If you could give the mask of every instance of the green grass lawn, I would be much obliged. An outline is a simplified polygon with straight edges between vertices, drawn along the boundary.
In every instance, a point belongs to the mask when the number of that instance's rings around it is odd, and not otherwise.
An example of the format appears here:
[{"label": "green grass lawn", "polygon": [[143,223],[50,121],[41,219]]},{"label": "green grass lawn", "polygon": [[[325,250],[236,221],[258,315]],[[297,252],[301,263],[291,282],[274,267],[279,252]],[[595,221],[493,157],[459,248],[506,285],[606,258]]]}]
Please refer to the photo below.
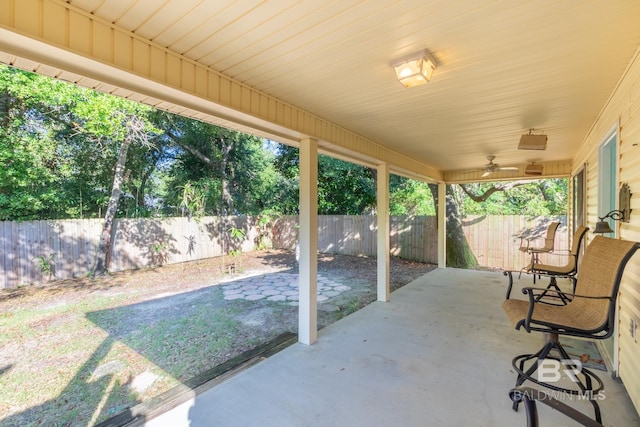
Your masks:
[{"label": "green grass lawn", "polygon": [[[130,302],[137,300],[135,286],[126,292],[119,293],[99,292],[87,293],[86,297],[73,299],[52,298],[50,303],[14,308],[9,300],[0,304],[0,413],[0,424],[4,426],[86,426],[102,421],[140,402],[145,401],[222,362],[277,335],[277,331],[263,333],[237,319],[239,315],[257,305],[245,300],[223,301],[221,289],[211,287],[143,302]],[[156,378],[147,388],[138,392],[133,386],[134,379],[142,374]],[[280,310],[275,303],[269,310]]]},{"label": "green grass lawn", "polygon": [[[283,332],[297,332],[297,307],[284,302],[233,300],[224,300],[222,288],[215,284],[229,277],[220,266],[220,259],[214,259],[116,274],[99,278],[79,278],[52,284],[45,287],[0,291],[0,426],[81,426],[94,425],[122,412],[138,403],[154,401],[162,393],[222,364],[244,352],[271,341]],[[318,326],[325,326],[375,300],[375,259],[329,255],[321,260],[322,273],[349,284],[351,289],[330,302],[334,309],[318,310]],[[291,271],[296,262],[292,253],[267,252],[249,255],[243,262],[261,273]],[[433,266],[392,259],[394,270],[393,287],[398,287],[431,270]],[[148,380],[139,387],[141,379]]]}]

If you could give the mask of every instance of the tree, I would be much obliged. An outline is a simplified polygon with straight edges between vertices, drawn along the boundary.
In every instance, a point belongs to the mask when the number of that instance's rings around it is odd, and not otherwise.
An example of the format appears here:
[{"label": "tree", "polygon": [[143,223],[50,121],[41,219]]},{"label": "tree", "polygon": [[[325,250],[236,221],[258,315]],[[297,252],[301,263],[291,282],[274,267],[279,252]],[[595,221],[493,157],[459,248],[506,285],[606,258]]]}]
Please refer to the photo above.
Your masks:
[{"label": "tree", "polygon": [[[324,215],[338,214],[343,215],[360,215],[364,213],[376,211],[376,170],[363,166],[347,162],[321,154],[318,158],[318,213]],[[280,174],[287,179],[299,179],[299,152],[297,148],[288,146],[280,146],[276,152],[275,167]],[[295,193],[295,204],[294,211],[282,212],[288,214],[298,214],[298,194]],[[292,200],[287,205],[293,207]]]},{"label": "tree", "polygon": [[370,168],[326,156],[321,154],[318,159],[318,213],[325,215],[360,215],[367,212],[375,212],[376,204],[376,171]]},{"label": "tree", "polygon": [[[115,97],[42,76],[0,65],[0,156],[3,166],[0,170],[0,220],[17,220],[80,217],[99,217],[107,206],[113,179],[114,165],[117,161],[119,153],[117,145],[109,142],[116,139],[112,134],[123,129],[104,123],[110,123],[109,115],[126,104],[130,110],[134,105],[146,114],[150,109]],[[158,161],[157,150],[134,146],[129,152],[131,161],[123,183],[123,192],[137,204],[143,204],[146,198],[139,191],[146,191],[150,174],[153,170],[151,161]]]},{"label": "tree", "polygon": [[[111,238],[113,221],[116,215],[117,208],[121,193],[123,181],[125,175],[126,161],[129,148],[132,144],[137,143],[148,146],[156,131],[150,127],[136,110],[141,107],[137,105],[128,105],[132,108],[129,112],[121,111],[116,111],[113,116],[116,121],[120,119],[124,128],[119,149],[119,154],[115,169],[112,188],[105,216],[93,271],[95,275],[104,274],[109,265],[109,256],[111,252],[112,245]],[[95,135],[103,138],[105,135],[100,132]],[[105,121],[105,116],[100,118]]]},{"label": "tree", "polygon": [[181,206],[191,215],[190,208],[183,202],[185,189],[199,195],[203,213],[227,215],[244,214],[256,214],[278,202],[278,198],[272,196],[279,193],[278,187],[282,180],[277,175],[273,163],[274,154],[263,139],[254,136],[166,113],[156,113],[155,118],[156,124],[164,131],[165,139],[174,146],[174,160],[168,171],[168,175],[164,197],[168,206],[175,208]]},{"label": "tree", "polygon": [[[0,220],[16,220],[77,217],[105,217],[99,258],[96,262],[96,273],[107,269],[112,221],[118,215],[143,216],[152,214],[226,215],[267,213],[271,215],[298,213],[299,171],[298,149],[221,127],[159,111],[118,98],[0,65],[0,193]],[[500,183],[479,183],[447,186],[446,206],[448,231],[448,259],[451,266],[468,267],[476,262],[465,241],[461,222],[468,214],[502,214],[557,215],[566,213],[568,180],[564,179]],[[357,215],[375,212],[377,170],[321,155],[318,159],[318,213],[323,214],[342,214]],[[437,187],[393,174],[390,178],[390,211],[392,215],[434,215],[437,203]],[[154,148],[148,145],[153,138]]]},{"label": "tree", "polygon": [[418,216],[422,215],[427,216],[433,216],[436,214],[435,201],[430,187],[427,183],[395,175],[391,175],[390,180],[390,215],[394,216],[401,215]]},{"label": "tree", "polygon": [[64,196],[58,186],[70,173],[64,158],[58,156],[58,143],[56,136],[59,126],[58,118],[68,112],[58,105],[58,100],[70,96],[69,88],[59,82],[51,81],[39,76],[0,65],[0,165],[0,220],[54,218],[63,207]]},{"label": "tree", "polygon": [[[462,229],[462,220],[466,214],[512,214],[549,215],[566,214],[567,179],[534,180],[524,180],[505,182],[447,185],[446,195],[447,229],[447,266],[461,268],[472,268],[477,266],[477,261],[469,246]],[[437,186],[431,185],[432,194],[437,204]]]},{"label": "tree", "polygon": [[563,178],[553,178],[538,180],[521,180],[506,182],[498,182],[465,184],[459,185],[466,196],[461,199],[461,205],[465,214],[524,215],[536,216],[541,215],[565,215],[567,210],[568,180]]}]

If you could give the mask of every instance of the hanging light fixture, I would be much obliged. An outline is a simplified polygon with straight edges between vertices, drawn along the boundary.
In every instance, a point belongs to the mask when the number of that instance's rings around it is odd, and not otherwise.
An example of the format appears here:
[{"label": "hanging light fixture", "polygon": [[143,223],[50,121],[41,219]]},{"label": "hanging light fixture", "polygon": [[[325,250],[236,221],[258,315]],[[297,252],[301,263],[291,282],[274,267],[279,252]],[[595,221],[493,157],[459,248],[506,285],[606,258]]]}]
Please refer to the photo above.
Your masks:
[{"label": "hanging light fixture", "polygon": [[629,184],[623,183],[619,192],[619,205],[620,209],[610,211],[604,217],[599,217],[599,221],[595,224],[594,234],[603,234],[614,233],[614,231],[611,227],[609,221],[606,220],[610,218],[615,221],[620,221],[626,223],[630,222],[630,212],[631,214],[630,201],[631,194]]},{"label": "hanging light fixture", "polygon": [[620,221],[620,220],[624,221],[625,217],[623,211],[615,210],[608,213],[603,217],[599,217],[599,221],[596,224],[595,228],[593,232],[595,234],[603,234],[614,233],[614,229],[611,229],[610,224],[605,220],[611,217],[611,219]]},{"label": "hanging light fixture", "polygon": [[408,88],[429,82],[431,78],[432,74],[436,67],[435,62],[425,49],[423,50],[394,61],[391,65],[394,67],[397,78],[406,88]]}]

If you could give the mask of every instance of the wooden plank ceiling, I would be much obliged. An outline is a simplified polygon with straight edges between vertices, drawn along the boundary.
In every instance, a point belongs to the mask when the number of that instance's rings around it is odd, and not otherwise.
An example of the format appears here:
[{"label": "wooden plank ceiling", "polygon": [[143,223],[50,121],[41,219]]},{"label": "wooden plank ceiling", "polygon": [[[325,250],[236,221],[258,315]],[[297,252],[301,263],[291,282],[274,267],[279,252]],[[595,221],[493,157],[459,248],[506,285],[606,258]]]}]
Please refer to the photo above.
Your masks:
[{"label": "wooden plank ceiling", "polygon": [[[268,94],[310,112],[419,161],[444,171],[479,168],[486,163],[486,155],[496,155],[496,162],[504,165],[571,160],[640,45],[640,0],[461,0],[338,0],[334,1],[300,0],[177,0],[66,0],[70,4]],[[430,84],[407,89],[399,84],[390,65],[394,59],[427,48],[438,63]],[[547,151],[517,151],[519,136],[531,128],[549,135]]]}]

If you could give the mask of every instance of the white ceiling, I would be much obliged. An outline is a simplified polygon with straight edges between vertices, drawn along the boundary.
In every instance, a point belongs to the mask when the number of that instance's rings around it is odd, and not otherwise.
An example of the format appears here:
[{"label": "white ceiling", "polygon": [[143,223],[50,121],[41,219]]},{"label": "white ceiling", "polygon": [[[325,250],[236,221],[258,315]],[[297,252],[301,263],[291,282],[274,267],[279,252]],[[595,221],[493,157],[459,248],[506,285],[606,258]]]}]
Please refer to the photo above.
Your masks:
[{"label": "white ceiling", "polygon": [[[163,0],[66,0],[71,4],[279,99],[313,113],[394,150],[442,170],[468,169],[482,166],[491,153],[501,165],[570,159],[609,97],[640,44],[640,0],[398,0],[266,0]],[[390,61],[422,49],[429,49],[439,65],[430,84],[405,90],[395,78]],[[518,139],[531,127],[549,135],[547,151],[517,151]]]}]

